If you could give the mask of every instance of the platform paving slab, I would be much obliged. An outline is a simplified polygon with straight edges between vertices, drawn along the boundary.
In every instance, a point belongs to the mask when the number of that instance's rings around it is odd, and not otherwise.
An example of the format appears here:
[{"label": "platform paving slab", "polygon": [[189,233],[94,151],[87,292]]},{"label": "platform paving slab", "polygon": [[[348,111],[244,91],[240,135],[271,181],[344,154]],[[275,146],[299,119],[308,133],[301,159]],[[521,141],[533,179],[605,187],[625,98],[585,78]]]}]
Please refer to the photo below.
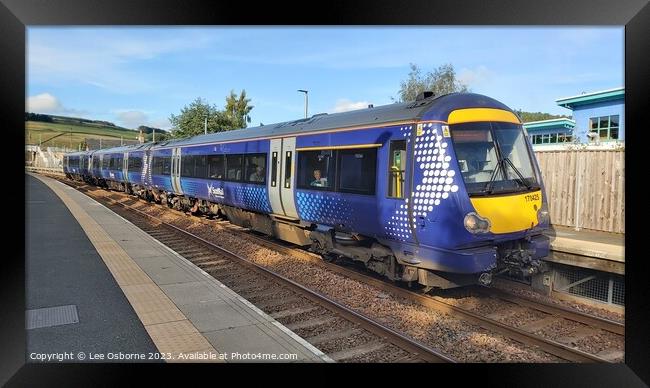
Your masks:
[{"label": "platform paving slab", "polygon": [[[127,354],[155,353],[157,349],[141,321],[86,234],[66,206],[48,186],[32,176],[27,175],[25,179],[26,191],[26,257],[26,317],[57,307],[74,306],[78,320],[50,320],[43,326],[34,324],[26,329],[26,362],[47,362],[35,358],[39,355],[62,356],[48,362],[89,362],[90,353],[107,355],[120,353]],[[135,359],[126,362],[148,362],[161,360],[143,360]],[[118,359],[106,359],[102,362],[125,362]],[[86,360],[80,360],[78,356],[81,351],[86,355]]]},{"label": "platform paving slab", "polygon": [[[186,351],[210,351],[234,353],[242,351],[237,348],[256,353],[295,354],[295,359],[266,359],[260,361],[275,362],[307,361],[312,362],[332,362],[330,358],[202,270],[134,225],[82,193],[52,179],[38,177],[55,191],[78,218],[84,218],[87,224],[85,230],[98,249],[112,257],[105,263],[113,274],[137,313],[158,349],[175,349],[179,347]],[[226,359],[225,362],[242,362],[259,361],[251,359]],[[228,332],[240,340],[226,338]],[[170,329],[176,334],[169,337]],[[173,322],[181,322],[177,328]]]},{"label": "platform paving slab", "polygon": [[625,262],[624,235],[583,229],[577,231],[571,228],[559,226],[555,226],[548,234],[550,238],[551,248],[556,251],[575,254],[588,257],[597,258],[624,263]]}]

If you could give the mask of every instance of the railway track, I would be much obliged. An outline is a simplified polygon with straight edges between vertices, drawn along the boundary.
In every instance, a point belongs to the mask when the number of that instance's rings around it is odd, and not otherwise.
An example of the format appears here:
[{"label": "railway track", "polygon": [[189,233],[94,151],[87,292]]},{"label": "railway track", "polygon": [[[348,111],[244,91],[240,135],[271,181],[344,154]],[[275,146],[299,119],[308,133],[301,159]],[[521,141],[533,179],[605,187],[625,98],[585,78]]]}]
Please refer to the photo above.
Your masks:
[{"label": "railway track", "polygon": [[[620,336],[624,336],[624,325],[620,323],[587,314],[566,308],[510,294],[502,290],[479,287],[472,287],[470,293],[486,298],[498,299],[502,302],[503,308],[494,314],[488,315],[481,314],[449,302],[446,298],[419,293],[396,285],[355,268],[354,265],[342,265],[330,262],[324,261],[314,254],[298,249],[289,247],[259,236],[252,236],[261,243],[288,254],[299,255],[303,259],[309,260],[324,266],[336,273],[371,285],[384,292],[389,292],[395,295],[414,301],[423,306],[460,317],[479,326],[525,344],[537,347],[564,360],[574,362],[611,362],[611,360],[589,353],[563,343],[534,334],[537,330],[555,323],[566,321],[574,322],[586,326],[592,330],[601,330]],[[544,314],[543,318],[532,321],[523,328],[519,328],[500,321],[498,317],[506,317],[512,313],[512,306],[533,310]],[[589,329],[583,332],[589,333]]]},{"label": "railway track", "polygon": [[[262,243],[288,254],[299,255],[303,258],[320,264],[339,274],[371,285],[384,292],[388,292],[416,302],[420,305],[461,317],[466,320],[484,328],[501,334],[518,342],[537,347],[566,361],[579,362],[611,362],[611,360],[581,350],[563,343],[543,337],[534,333],[548,326],[564,322],[573,322],[588,328],[582,334],[600,330],[622,337],[624,333],[624,324],[580,312],[560,306],[544,303],[508,293],[502,290],[477,286],[470,289],[470,293],[486,298],[499,299],[502,303],[503,308],[494,314],[486,315],[474,312],[469,309],[450,303],[446,298],[419,293],[391,283],[355,268],[355,265],[342,265],[330,262],[324,261],[312,253],[283,245],[259,236],[252,236]],[[532,321],[521,328],[501,322],[499,318],[507,317],[513,313],[512,307],[527,309],[542,313],[544,317]]]},{"label": "railway track", "polygon": [[[483,314],[450,302],[448,298],[426,295],[403,288],[358,270],[353,267],[323,261],[320,257],[312,253],[265,238],[253,232],[248,232],[247,237],[262,245],[279,252],[306,260],[341,275],[373,286],[380,290],[415,302],[422,306],[459,317],[492,332],[498,333],[506,337],[529,346],[538,348],[563,360],[574,362],[611,362],[613,358],[605,358],[552,339],[546,338],[537,332],[545,327],[569,322],[583,326],[582,335],[601,331],[622,337],[624,333],[624,326],[618,323],[559,306],[517,296],[495,289],[474,288],[470,292],[481,297],[500,301],[504,307],[491,314]],[[509,324],[505,318],[522,309],[537,313],[538,318],[520,327]],[[127,197],[123,192],[108,195],[112,203],[152,217],[130,206],[140,200]],[[310,307],[292,307],[289,312],[270,312],[281,321],[283,317],[288,317],[287,321],[291,321],[296,314],[308,314]],[[239,232],[246,230],[223,221],[224,226]],[[317,343],[323,339],[329,339],[328,335],[317,335],[312,340]],[[168,225],[177,233],[191,234],[172,225]],[[308,289],[290,280],[283,278],[303,291]],[[292,326],[289,322],[289,328],[294,327],[300,335],[301,325]],[[205,244],[215,245],[193,235]],[[355,312],[331,301],[349,312]],[[206,263],[200,260],[196,264],[200,266]],[[235,272],[232,276],[228,275],[232,280],[237,277]],[[249,296],[255,300],[258,296],[253,294]],[[407,360],[411,359],[407,356],[400,359]],[[239,291],[235,284],[232,289]],[[247,282],[245,278],[243,284],[252,284]],[[393,332],[405,339],[403,335]],[[264,271],[269,271],[261,266]]]},{"label": "railway track", "polygon": [[[336,361],[345,362],[455,362],[455,360],[432,348],[411,339],[368,317],[340,304],[334,300],[309,289],[283,276],[256,264],[239,255],[180,228],[156,219],[152,216],[115,199],[108,201],[95,198],[212,276],[267,313]],[[79,182],[61,181],[83,192],[93,192]]]}]

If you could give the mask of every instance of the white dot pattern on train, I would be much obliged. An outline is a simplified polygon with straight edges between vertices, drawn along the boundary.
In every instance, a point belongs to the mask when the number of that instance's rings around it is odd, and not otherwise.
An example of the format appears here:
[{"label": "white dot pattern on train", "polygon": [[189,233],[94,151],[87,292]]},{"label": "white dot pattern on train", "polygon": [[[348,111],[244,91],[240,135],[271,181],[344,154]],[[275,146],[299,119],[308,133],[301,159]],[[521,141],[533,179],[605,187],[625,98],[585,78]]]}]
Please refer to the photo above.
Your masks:
[{"label": "white dot pattern on train", "polygon": [[[458,191],[458,186],[456,182],[456,173],[450,166],[451,157],[447,153],[448,141],[440,135],[437,128],[433,127],[432,123],[423,124],[422,134],[415,138],[414,152],[415,158],[414,166],[416,171],[414,177],[418,177],[417,170],[421,173],[422,178],[413,184],[412,201],[412,221],[413,229],[417,228],[418,217],[426,218],[438,206],[452,194]],[[405,198],[385,226],[386,235],[390,238],[402,241],[407,241],[412,237],[408,217],[408,198]],[[400,127],[404,137],[410,134],[413,126]]]},{"label": "white dot pattern on train", "polygon": [[297,192],[298,207],[301,219],[332,225],[337,225],[342,224],[345,226],[353,225],[355,218],[354,210],[350,203],[343,198],[309,193]]}]

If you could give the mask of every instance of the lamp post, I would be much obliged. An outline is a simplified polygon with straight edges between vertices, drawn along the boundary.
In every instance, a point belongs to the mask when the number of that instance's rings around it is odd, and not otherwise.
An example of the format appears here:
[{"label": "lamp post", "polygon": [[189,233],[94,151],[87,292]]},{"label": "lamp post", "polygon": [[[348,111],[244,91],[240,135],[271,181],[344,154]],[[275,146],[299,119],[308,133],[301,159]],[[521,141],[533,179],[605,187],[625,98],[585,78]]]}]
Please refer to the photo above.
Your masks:
[{"label": "lamp post", "polygon": [[298,90],[296,91],[301,92],[305,94],[305,118],[309,117],[308,116],[308,91],[306,90]]},{"label": "lamp post", "polygon": [[207,120],[208,118],[206,114],[204,122],[204,134],[208,135],[207,134]]}]

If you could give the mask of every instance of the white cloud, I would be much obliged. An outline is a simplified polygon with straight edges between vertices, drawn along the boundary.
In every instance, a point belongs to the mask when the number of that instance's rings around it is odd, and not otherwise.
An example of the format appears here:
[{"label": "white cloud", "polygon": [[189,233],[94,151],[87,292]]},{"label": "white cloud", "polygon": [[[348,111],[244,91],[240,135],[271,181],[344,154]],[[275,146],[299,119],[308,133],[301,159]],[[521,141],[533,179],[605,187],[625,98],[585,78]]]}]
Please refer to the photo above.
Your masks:
[{"label": "white cloud", "polygon": [[354,102],[348,99],[339,99],[336,103],[334,109],[333,107],[333,112],[337,113],[367,108],[371,103],[366,101],[362,101]]},{"label": "white cloud", "polygon": [[458,79],[463,83],[470,87],[479,85],[491,80],[493,76],[493,74],[486,66],[480,65],[472,69],[464,68],[459,71],[458,75]]},{"label": "white cloud", "polygon": [[132,110],[127,111],[123,111],[115,113],[117,118],[121,123],[121,124],[128,128],[136,128],[141,125],[145,125],[148,120],[147,116],[144,112],[140,111]]},{"label": "white cloud", "polygon": [[29,82],[56,85],[66,85],[73,83],[90,85],[116,93],[127,94],[165,89],[165,84],[153,74],[140,71],[132,65],[139,65],[151,59],[164,57],[170,54],[186,52],[206,47],[214,38],[209,35],[180,31],[173,33],[163,31],[157,34],[149,33],[146,29],[140,37],[118,29],[72,29],[66,33],[58,32],[53,35],[46,35],[43,30],[37,28],[28,31],[27,61]]},{"label": "white cloud", "polygon": [[157,119],[149,121],[149,126],[162,129],[169,129],[172,127],[171,124],[167,118],[163,118],[161,119]]},{"label": "white cloud", "polygon": [[30,96],[27,100],[26,104],[28,112],[43,113],[59,113],[64,111],[63,105],[61,103],[56,97],[49,93],[42,93],[35,96]]},{"label": "white cloud", "polygon": [[135,129],[141,125],[164,129],[168,129],[171,128],[171,124],[168,119],[162,118],[150,119],[149,115],[153,112],[136,109],[122,109],[114,111],[115,116],[123,127]]}]

